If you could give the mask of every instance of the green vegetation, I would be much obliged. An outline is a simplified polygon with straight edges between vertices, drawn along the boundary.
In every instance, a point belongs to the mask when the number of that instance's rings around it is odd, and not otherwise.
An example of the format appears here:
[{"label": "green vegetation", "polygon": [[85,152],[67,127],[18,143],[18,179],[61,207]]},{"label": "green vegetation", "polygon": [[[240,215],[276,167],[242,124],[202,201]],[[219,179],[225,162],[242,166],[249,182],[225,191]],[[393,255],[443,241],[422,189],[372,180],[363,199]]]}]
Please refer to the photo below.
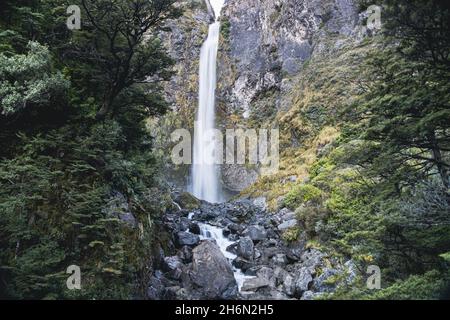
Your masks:
[{"label": "green vegetation", "polygon": [[[277,118],[280,124],[283,149],[279,175],[262,179],[243,193],[267,196],[272,210],[285,206],[295,211],[300,224],[300,229],[311,243],[315,243],[336,257],[352,258],[363,271],[369,265],[379,265],[382,271],[382,290],[373,291],[366,289],[365,278],[326,297],[338,299],[436,299],[448,297],[449,277],[448,253],[450,246],[450,202],[449,179],[450,157],[449,113],[450,107],[450,39],[449,35],[450,7],[442,1],[420,1],[386,0],[384,4],[383,21],[385,30],[358,44],[344,44],[341,49],[315,57],[305,66],[293,91],[291,109]],[[292,174],[298,177],[297,183],[283,182]]]},{"label": "green vegetation", "polygon": [[[69,4],[64,0],[26,1],[8,1],[1,2],[0,33],[0,276],[0,297],[5,298],[51,299],[70,298],[103,299],[108,298],[128,298],[144,295],[153,241],[157,236],[153,220],[164,210],[165,200],[155,189],[157,164],[151,150],[152,140],[145,127],[148,118],[165,112],[166,104],[162,98],[159,82],[168,78],[172,62],[155,36],[162,21],[179,13],[172,6],[172,1],[115,1],[112,7],[110,1],[70,1],[82,7],[82,29],[71,31],[66,27],[66,9]],[[69,291],[66,287],[66,270],[71,264],[81,267],[82,290]],[[153,76],[158,81],[143,83],[144,78]],[[134,219],[125,219],[126,214]]]}]

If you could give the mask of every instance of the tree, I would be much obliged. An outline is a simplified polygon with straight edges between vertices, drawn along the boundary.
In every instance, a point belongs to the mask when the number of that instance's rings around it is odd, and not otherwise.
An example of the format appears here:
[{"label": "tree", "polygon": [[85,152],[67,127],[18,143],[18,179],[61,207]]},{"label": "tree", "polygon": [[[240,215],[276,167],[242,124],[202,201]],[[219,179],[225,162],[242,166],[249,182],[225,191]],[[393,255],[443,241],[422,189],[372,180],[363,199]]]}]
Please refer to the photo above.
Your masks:
[{"label": "tree", "polygon": [[54,101],[65,96],[69,87],[69,81],[64,78],[62,73],[53,69],[51,54],[48,48],[36,42],[31,42],[28,44],[29,52],[26,54],[21,54],[8,57],[0,53],[0,113],[3,115],[10,115],[22,112],[28,108],[49,104],[52,100]]},{"label": "tree", "polygon": [[396,185],[397,192],[405,184],[416,184],[417,178],[424,179],[431,175],[438,174],[444,186],[449,187],[450,117],[450,36],[448,32],[450,28],[450,11],[447,4],[440,1],[418,1],[386,0],[386,33],[389,37],[381,51],[368,58],[369,68],[363,67],[368,76],[366,93],[358,99],[347,114],[356,125],[349,125],[350,131],[354,130],[351,136],[360,138],[364,141],[358,157],[359,164],[366,166],[373,176],[389,181]]},{"label": "tree", "polygon": [[[136,84],[149,83],[156,83],[161,80],[167,80],[171,73],[166,70],[173,63],[166,54],[160,42],[155,36],[155,30],[160,27],[164,20],[176,16],[179,12],[174,6],[175,0],[135,0],[131,1],[119,0],[81,0],[83,20],[83,27],[88,31],[79,33],[77,45],[71,53],[76,63],[85,62],[90,69],[88,73],[92,81],[96,83],[97,93],[100,92],[101,105],[96,115],[98,119],[103,119],[108,116],[112,116],[117,110],[118,98],[134,93],[133,97],[145,97],[142,91],[136,92]],[[125,93],[131,86],[135,90]]]}]

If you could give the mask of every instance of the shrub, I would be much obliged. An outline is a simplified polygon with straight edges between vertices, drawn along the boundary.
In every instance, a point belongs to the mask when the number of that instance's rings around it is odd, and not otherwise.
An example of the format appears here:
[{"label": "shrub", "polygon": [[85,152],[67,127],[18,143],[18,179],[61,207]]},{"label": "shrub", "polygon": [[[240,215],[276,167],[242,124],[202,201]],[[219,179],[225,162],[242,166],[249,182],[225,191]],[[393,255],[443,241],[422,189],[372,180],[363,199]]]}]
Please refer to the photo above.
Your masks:
[{"label": "shrub", "polygon": [[300,185],[291,190],[286,196],[284,203],[288,208],[293,209],[297,208],[302,204],[309,202],[316,203],[318,204],[321,200],[322,194],[321,190],[316,187],[312,185],[307,184],[305,185]]}]

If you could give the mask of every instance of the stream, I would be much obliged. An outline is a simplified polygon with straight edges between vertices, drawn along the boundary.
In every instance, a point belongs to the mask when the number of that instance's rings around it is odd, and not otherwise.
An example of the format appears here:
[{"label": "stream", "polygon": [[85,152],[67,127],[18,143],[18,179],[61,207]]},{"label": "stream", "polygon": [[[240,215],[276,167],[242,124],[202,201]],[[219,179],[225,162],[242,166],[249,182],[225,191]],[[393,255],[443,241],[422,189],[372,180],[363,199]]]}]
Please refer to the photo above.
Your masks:
[{"label": "stream", "polygon": [[[241,290],[245,280],[255,278],[254,276],[248,276],[244,274],[241,270],[233,266],[232,261],[238,256],[226,250],[228,247],[236,243],[238,241],[232,241],[223,235],[223,229],[219,227],[204,223],[199,223],[200,231],[200,240],[209,240],[215,242],[232,267],[233,271],[234,277],[238,285],[238,289],[241,294],[245,294]],[[188,217],[191,221],[193,219],[194,213],[190,213]]]}]

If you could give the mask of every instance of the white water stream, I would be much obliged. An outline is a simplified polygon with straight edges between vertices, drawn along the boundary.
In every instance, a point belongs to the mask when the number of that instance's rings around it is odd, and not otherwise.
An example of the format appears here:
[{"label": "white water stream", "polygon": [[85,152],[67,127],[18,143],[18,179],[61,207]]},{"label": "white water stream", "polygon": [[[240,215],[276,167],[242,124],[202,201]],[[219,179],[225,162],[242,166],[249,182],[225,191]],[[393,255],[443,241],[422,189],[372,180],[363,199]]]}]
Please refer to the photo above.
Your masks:
[{"label": "white water stream", "polygon": [[[209,26],[208,36],[201,49],[199,77],[199,102],[194,131],[192,182],[191,188],[193,194],[198,198],[213,203],[218,203],[223,201],[223,197],[219,181],[219,167],[214,163],[216,148],[216,144],[212,131],[215,127],[215,95],[217,83],[216,75],[218,47],[219,43],[220,27],[219,16],[225,0],[209,0],[215,14],[216,21]],[[225,237],[221,228],[205,224],[200,224],[201,234],[201,240],[214,240],[230,263],[236,258],[236,255],[227,251],[227,247],[235,243]],[[242,271],[233,267],[234,276],[238,285],[239,291],[241,291],[244,281],[253,277],[244,275]],[[193,219],[193,214],[189,214],[189,219]],[[222,152],[222,150],[217,150],[217,152]]]},{"label": "white water stream", "polygon": [[[201,235],[200,236],[201,240],[214,240],[219,247],[224,256],[228,259],[230,263],[238,256],[226,250],[229,246],[236,242],[231,241],[223,235],[223,231],[221,228],[213,226],[206,224],[200,224]],[[238,285],[238,288],[240,292],[244,283],[246,279],[255,278],[252,276],[246,276],[241,270],[236,268],[233,266],[233,270],[234,276]]]}]

